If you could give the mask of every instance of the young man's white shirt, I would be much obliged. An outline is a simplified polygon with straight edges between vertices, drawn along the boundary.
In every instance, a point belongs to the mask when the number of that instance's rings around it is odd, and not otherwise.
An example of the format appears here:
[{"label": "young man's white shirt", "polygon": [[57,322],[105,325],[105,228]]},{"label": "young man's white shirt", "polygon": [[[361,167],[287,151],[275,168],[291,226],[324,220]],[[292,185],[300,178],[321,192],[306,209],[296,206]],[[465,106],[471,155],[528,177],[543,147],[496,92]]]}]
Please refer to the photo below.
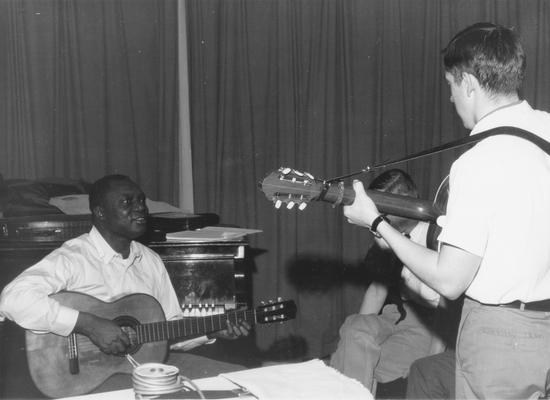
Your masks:
[{"label": "young man's white shirt", "polygon": [[[450,176],[450,193],[445,224],[439,240],[482,257],[481,265],[475,277],[466,291],[466,295],[480,302],[490,304],[502,304],[517,300],[527,302],[550,298],[550,246],[541,246],[541,241],[550,241],[550,157],[542,150],[527,140],[511,136],[498,135],[484,140],[462,155],[452,166]],[[524,101],[518,104],[497,110],[482,118],[472,130],[472,135],[498,126],[514,126],[531,132],[550,141],[550,114],[533,109]]]}]

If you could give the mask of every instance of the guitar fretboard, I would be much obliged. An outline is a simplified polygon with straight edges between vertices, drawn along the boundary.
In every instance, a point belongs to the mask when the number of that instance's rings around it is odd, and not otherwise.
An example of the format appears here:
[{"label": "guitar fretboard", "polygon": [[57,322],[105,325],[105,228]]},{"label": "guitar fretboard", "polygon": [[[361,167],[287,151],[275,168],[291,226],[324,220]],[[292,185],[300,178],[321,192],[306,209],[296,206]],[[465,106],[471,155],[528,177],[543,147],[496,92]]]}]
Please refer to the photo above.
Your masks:
[{"label": "guitar fretboard", "polygon": [[210,316],[185,318],[176,320],[151,323],[137,325],[135,328],[137,344],[181,338],[183,337],[200,335],[225,329],[227,327],[226,322],[228,320],[237,324],[240,319],[252,324],[256,324],[256,319],[255,310],[244,310]]}]

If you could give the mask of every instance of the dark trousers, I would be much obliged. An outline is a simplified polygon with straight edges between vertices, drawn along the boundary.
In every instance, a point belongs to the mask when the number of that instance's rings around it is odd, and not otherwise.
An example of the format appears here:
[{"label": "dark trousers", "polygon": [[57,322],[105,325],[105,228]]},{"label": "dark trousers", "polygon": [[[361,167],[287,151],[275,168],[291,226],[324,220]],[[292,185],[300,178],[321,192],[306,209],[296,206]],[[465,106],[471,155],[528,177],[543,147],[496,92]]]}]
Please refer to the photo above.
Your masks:
[{"label": "dark trousers", "polygon": [[411,365],[408,379],[406,397],[408,399],[454,399],[455,395],[455,352],[450,350],[438,354],[422,358],[417,360]]}]

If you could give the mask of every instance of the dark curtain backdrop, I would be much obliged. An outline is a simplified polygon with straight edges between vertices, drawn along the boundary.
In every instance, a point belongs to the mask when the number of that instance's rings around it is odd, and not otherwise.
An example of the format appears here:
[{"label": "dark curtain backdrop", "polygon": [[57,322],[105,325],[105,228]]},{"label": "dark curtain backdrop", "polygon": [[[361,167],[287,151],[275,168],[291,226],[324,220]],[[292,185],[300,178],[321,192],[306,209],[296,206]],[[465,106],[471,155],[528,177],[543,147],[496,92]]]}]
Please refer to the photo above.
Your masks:
[{"label": "dark curtain backdrop", "polygon": [[[365,230],[349,225],[342,216],[342,210],[323,203],[311,204],[303,211],[275,210],[256,185],[267,173],[283,165],[307,171],[320,178],[337,176],[371,164],[398,157],[465,136],[467,132],[454,112],[441,67],[440,52],[455,32],[475,22],[490,21],[516,27],[522,35],[528,58],[525,97],[536,107],[550,110],[550,2],[531,0],[482,1],[478,0],[230,0],[187,0],[191,122],[196,211],[218,212],[223,223],[262,229],[263,233],[250,237],[251,251],[255,261],[254,298],[256,302],[279,296],[295,299],[299,307],[298,318],[286,324],[258,328],[258,343],[263,347],[290,334],[307,338],[309,356],[324,356],[335,348],[339,327],[346,315],[357,311],[363,290],[359,264],[372,240]],[[458,151],[399,165],[412,174],[425,198],[432,198]],[[361,178],[367,183],[373,176],[366,175]],[[510,182],[512,191],[521,183]]]},{"label": "dark curtain backdrop", "polygon": [[42,178],[51,176],[92,181],[108,173],[121,173],[129,175],[142,185],[149,198],[178,203],[177,61],[177,0],[1,0],[0,5],[0,172],[5,178]]},{"label": "dark curtain backdrop", "polygon": [[[257,182],[278,166],[291,166],[324,179],[433,146],[467,134],[453,110],[440,65],[440,51],[455,32],[473,22],[487,20],[519,28],[529,57],[524,96],[536,107],[550,110],[550,77],[549,72],[550,2],[541,0],[341,0],[187,0],[190,99],[195,201],[195,212],[218,212],[223,223],[262,229],[263,233],[251,236],[249,254],[254,259],[254,302],[280,296],[295,299],[300,310],[296,319],[285,324],[257,327],[259,345],[264,347],[291,334],[306,338],[309,356],[323,356],[334,349],[339,325],[348,314],[356,311],[364,288],[359,262],[372,242],[368,232],[345,223],[341,210],[324,203],[312,204],[303,211],[276,209],[257,188]],[[125,173],[137,180],[151,198],[178,204],[177,80],[177,1],[169,0],[1,0],[0,9],[0,171],[4,178],[38,178],[52,176],[91,181],[106,173]],[[414,176],[425,198],[431,198],[458,152],[454,152],[400,165]],[[511,189],[517,189],[519,183],[511,181]],[[361,177],[368,183],[372,175]]]}]

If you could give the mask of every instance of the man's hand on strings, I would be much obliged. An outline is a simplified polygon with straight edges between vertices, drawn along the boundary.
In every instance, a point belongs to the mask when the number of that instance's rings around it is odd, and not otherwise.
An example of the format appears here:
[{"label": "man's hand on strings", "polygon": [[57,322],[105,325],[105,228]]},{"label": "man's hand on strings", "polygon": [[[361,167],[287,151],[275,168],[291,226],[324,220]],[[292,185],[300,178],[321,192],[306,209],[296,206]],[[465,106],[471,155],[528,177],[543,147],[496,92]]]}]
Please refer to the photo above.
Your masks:
[{"label": "man's hand on strings", "polygon": [[353,186],[355,193],[355,199],[352,205],[344,206],[344,215],[349,223],[350,223],[369,228],[374,219],[380,214],[376,206],[370,197],[367,195],[362,182],[354,179]]},{"label": "man's hand on strings", "polygon": [[101,351],[107,354],[124,354],[130,345],[130,340],[127,334],[113,321],[99,317],[89,313],[84,312],[80,312],[75,327],[74,332],[83,334],[89,338]]}]

